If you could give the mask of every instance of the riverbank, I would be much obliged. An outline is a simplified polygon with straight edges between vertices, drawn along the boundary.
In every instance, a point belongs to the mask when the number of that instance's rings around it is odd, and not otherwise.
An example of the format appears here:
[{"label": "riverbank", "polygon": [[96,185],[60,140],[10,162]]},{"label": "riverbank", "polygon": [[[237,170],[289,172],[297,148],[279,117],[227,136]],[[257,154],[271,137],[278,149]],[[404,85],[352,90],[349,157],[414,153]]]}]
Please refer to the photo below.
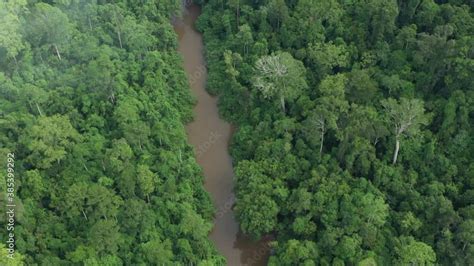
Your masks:
[{"label": "riverbank", "polygon": [[201,12],[200,7],[194,4],[186,7],[183,18],[175,23],[175,30],[179,38],[178,50],[181,54],[184,62],[183,66],[188,78],[192,93],[197,100],[197,104],[194,108],[194,120],[186,126],[189,143],[194,146],[198,164],[202,167],[205,178],[205,188],[210,194],[217,211],[215,216],[213,229],[209,237],[222,255],[226,257],[228,265],[265,265],[268,249],[266,242],[254,242],[241,234],[239,230],[239,226],[232,211],[232,207],[235,201],[235,197],[233,193],[233,172],[232,159],[229,154],[228,147],[233,131],[231,125],[219,117],[217,98],[208,94],[205,88],[207,75],[203,53],[204,49],[201,34],[194,28],[194,23]]}]

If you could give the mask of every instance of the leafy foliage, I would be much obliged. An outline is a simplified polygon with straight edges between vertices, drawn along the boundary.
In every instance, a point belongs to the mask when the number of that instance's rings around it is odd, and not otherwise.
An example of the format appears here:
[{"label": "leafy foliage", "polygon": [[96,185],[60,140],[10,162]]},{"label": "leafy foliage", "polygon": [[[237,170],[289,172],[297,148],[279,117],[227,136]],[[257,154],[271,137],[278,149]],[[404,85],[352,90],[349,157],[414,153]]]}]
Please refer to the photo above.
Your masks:
[{"label": "leafy foliage", "polygon": [[[191,119],[193,104],[180,58],[176,51],[176,37],[170,24],[170,15],[179,13],[180,1],[170,1],[166,4],[156,1],[121,1],[110,3],[90,1],[0,1],[0,153],[14,152],[16,156],[17,192],[18,218],[15,230],[17,255],[13,261],[4,262],[6,249],[0,246],[1,265],[157,265],[222,264],[224,260],[216,251],[207,237],[210,230],[213,207],[203,187],[203,177],[187,141],[183,125]],[[6,231],[2,229],[0,236],[4,240]]]},{"label": "leafy foliage", "polygon": [[231,1],[227,6],[218,0],[207,0],[197,26],[204,34],[209,72],[208,90],[220,96],[220,112],[239,127],[232,141],[232,153],[236,167],[236,212],[243,231],[259,238],[266,234],[274,235],[273,251],[269,265],[469,265],[474,263],[472,244],[474,144],[472,140],[474,111],[473,47],[474,19],[471,1],[337,1],[300,0],[296,1]]}]

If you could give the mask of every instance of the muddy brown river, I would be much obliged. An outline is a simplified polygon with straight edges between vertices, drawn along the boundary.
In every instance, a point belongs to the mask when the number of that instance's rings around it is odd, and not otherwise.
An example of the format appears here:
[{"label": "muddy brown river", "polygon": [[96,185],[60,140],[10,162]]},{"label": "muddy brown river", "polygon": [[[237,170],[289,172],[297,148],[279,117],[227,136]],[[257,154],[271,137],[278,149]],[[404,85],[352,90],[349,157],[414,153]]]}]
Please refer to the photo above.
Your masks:
[{"label": "muddy brown river", "polygon": [[244,236],[239,231],[239,226],[234,216],[232,209],[235,199],[233,192],[233,171],[232,160],[229,154],[228,146],[232,133],[232,126],[218,116],[217,98],[209,95],[205,89],[207,75],[203,53],[203,42],[201,34],[194,28],[194,23],[201,12],[199,5],[186,5],[183,18],[174,22],[174,27],[179,39],[179,49],[184,61],[184,69],[187,75],[192,92],[198,101],[194,109],[195,120],[186,126],[189,143],[194,146],[198,164],[202,167],[205,178],[205,188],[211,195],[213,203],[217,210],[214,220],[214,227],[209,236],[219,251],[227,260],[227,265],[265,265],[269,254],[268,241],[255,242]]}]

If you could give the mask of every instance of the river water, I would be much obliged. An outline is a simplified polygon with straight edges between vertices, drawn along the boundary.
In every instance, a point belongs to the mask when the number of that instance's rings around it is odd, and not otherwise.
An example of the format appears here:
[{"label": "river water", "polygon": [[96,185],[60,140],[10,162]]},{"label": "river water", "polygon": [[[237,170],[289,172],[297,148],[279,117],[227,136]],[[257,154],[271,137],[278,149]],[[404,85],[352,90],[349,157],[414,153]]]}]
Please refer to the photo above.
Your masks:
[{"label": "river water", "polygon": [[179,49],[184,61],[184,69],[187,75],[192,92],[198,101],[194,109],[195,118],[186,128],[189,143],[194,146],[198,164],[202,167],[205,178],[205,188],[211,195],[213,203],[217,210],[213,228],[209,237],[219,251],[227,260],[227,265],[265,265],[269,254],[268,241],[264,240],[255,242],[244,236],[239,231],[239,227],[232,210],[235,199],[233,192],[233,171],[232,160],[229,154],[228,146],[232,133],[232,126],[218,116],[217,98],[209,95],[205,89],[207,73],[203,54],[204,50],[202,36],[194,27],[194,23],[201,11],[199,6],[192,4],[186,6],[183,17],[174,22],[174,27],[179,39]]}]

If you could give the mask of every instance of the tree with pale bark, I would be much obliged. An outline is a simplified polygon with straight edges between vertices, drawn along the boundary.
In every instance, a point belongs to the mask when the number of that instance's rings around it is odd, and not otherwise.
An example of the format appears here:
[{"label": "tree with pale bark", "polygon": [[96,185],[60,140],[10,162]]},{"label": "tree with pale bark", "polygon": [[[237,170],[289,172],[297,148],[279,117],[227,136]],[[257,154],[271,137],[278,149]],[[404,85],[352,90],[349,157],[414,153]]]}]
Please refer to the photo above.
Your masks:
[{"label": "tree with pale bark", "polygon": [[302,62],[298,60],[294,59],[292,55],[286,52],[282,52],[262,57],[255,63],[255,75],[253,79],[253,86],[259,90],[263,95],[264,98],[278,98],[283,112],[286,112],[286,102],[295,100],[307,86],[305,75],[306,72]]},{"label": "tree with pale bark", "polygon": [[385,111],[387,122],[392,129],[395,137],[395,147],[393,155],[392,164],[396,164],[400,148],[400,144],[403,137],[410,137],[419,133],[421,125],[427,125],[429,121],[429,116],[425,114],[425,111],[423,101],[418,99],[410,99],[402,98],[398,101],[392,98],[382,101],[382,105]]}]

